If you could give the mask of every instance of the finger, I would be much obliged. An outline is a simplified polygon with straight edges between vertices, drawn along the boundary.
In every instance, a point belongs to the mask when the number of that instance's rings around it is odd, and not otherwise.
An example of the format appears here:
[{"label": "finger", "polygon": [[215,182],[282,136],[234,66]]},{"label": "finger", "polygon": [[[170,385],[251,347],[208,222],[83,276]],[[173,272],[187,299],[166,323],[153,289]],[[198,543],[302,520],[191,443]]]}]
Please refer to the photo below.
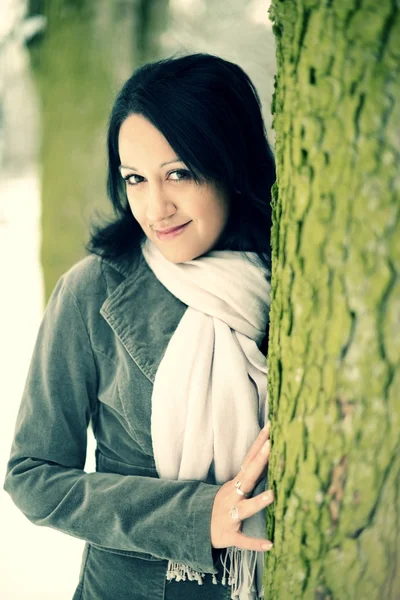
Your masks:
[{"label": "finger", "polygon": [[261,447],[258,453],[246,467],[244,472],[239,474],[236,480],[233,480],[233,486],[237,480],[241,481],[240,489],[245,493],[250,493],[253,489],[260,478],[266,467],[266,463],[269,461],[270,451],[271,450],[270,439],[267,439]]},{"label": "finger", "polygon": [[242,465],[245,470],[248,465],[258,453],[265,441],[269,438],[270,432],[270,421],[268,421],[264,428],[260,430],[259,434],[248,452],[244,461]]},{"label": "finger", "polygon": [[256,488],[259,483],[262,479],[266,478],[268,470],[268,466],[269,465],[265,464],[255,481],[254,484],[254,488]]},{"label": "finger", "polygon": [[265,490],[265,491],[252,498],[245,499],[236,504],[238,515],[240,520],[242,521],[250,517],[272,503],[274,500],[274,494],[272,490]]},{"label": "finger", "polygon": [[269,550],[274,546],[270,540],[260,538],[248,537],[241,533],[237,533],[234,537],[234,541],[233,545],[243,549],[259,551],[267,551]]}]

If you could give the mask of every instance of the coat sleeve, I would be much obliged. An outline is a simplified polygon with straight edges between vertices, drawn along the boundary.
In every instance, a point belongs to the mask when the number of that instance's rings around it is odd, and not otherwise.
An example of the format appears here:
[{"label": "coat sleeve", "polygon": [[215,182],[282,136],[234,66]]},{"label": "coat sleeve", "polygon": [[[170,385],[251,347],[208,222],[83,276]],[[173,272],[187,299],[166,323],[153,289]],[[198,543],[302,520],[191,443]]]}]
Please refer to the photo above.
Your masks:
[{"label": "coat sleeve", "polygon": [[38,525],[48,526],[95,544],[119,551],[132,551],[148,553],[158,558],[176,560],[203,572],[216,573],[216,556],[212,549],[210,535],[211,513],[215,496],[220,486],[197,481],[180,481],[141,476],[109,473],[85,473],[84,468],[86,458],[87,430],[91,415],[97,402],[97,377],[95,364],[88,332],[75,297],[62,276],[57,284],[47,306],[36,340],[17,418],[16,427],[4,487],[16,505],[30,521]]}]

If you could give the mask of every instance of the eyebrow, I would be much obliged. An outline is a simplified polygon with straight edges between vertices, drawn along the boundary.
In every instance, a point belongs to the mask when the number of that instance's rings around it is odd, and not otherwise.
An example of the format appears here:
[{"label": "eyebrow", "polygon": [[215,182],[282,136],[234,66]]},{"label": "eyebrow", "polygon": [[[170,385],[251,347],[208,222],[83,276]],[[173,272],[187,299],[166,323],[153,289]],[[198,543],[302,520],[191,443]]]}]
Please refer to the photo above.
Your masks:
[{"label": "eyebrow", "polygon": [[[160,164],[159,166],[162,167],[168,164],[174,163],[177,162],[183,162],[179,157],[175,157],[175,158],[171,160]],[[119,170],[123,169],[136,170],[140,170],[135,167],[131,166],[120,165],[118,168],[119,168]]]}]

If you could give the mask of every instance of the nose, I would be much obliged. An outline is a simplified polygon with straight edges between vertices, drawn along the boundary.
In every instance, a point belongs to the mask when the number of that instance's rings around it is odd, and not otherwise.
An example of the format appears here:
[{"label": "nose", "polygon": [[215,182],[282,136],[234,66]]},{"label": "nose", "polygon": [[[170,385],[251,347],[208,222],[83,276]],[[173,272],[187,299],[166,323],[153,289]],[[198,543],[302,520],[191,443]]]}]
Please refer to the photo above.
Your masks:
[{"label": "nose", "polygon": [[153,187],[149,186],[147,201],[146,216],[149,221],[155,223],[163,220],[175,214],[176,211],[176,207],[160,186],[153,185]]}]

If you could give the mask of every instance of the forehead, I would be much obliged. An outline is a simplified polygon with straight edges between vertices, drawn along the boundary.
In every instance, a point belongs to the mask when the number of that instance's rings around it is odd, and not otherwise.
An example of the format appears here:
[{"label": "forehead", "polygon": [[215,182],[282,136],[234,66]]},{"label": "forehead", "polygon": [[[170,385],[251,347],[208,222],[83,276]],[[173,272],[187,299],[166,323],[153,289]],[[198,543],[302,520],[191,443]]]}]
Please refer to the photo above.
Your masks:
[{"label": "forehead", "polygon": [[128,116],[122,124],[119,132],[118,143],[121,160],[125,154],[127,158],[131,158],[139,162],[142,157],[145,159],[152,156],[156,160],[160,162],[163,157],[166,161],[172,158],[173,149],[159,130],[142,115],[133,114]]}]

